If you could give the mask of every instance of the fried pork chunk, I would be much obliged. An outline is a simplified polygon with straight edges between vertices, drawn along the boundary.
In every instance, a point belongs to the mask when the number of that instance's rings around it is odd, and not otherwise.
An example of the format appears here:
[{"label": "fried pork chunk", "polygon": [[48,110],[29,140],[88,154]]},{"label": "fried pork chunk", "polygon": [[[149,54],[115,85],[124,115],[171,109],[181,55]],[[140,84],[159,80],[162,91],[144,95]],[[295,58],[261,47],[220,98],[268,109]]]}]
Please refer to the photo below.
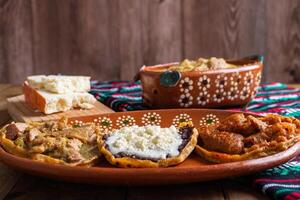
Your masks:
[{"label": "fried pork chunk", "polygon": [[250,115],[249,116],[245,116],[242,114],[239,113],[231,115],[230,116],[223,120],[217,128],[218,130],[223,131],[236,133],[240,134],[244,136],[248,136],[260,131],[263,131],[267,126],[268,125],[264,122]]},{"label": "fried pork chunk", "polygon": [[92,124],[84,127],[66,129],[54,132],[43,133],[39,134],[32,140],[28,143],[31,147],[29,150],[30,153],[35,153],[44,154],[55,158],[65,160],[63,161],[71,163],[84,161],[87,158],[83,154],[87,155],[89,153],[83,151],[94,151],[97,149],[96,144],[96,132],[95,125]]},{"label": "fried pork chunk", "polygon": [[208,127],[204,129],[206,130],[199,131],[202,133],[198,136],[203,144],[203,147],[209,150],[222,152],[232,154],[238,154],[242,152],[243,150],[244,145],[243,141],[244,137],[242,135],[234,133],[224,131],[220,131],[212,127]]},{"label": "fried pork chunk", "polygon": [[217,125],[202,127],[199,132],[198,146],[196,146],[196,152],[200,155],[207,158],[209,160],[215,162],[229,162],[265,156],[285,150],[300,140],[300,122],[298,119],[290,117],[285,117],[273,114],[262,117],[255,117],[250,115],[246,116],[243,114],[238,113],[229,116]]},{"label": "fried pork chunk", "polygon": [[247,147],[249,147],[256,144],[260,144],[260,143],[273,141],[282,142],[290,139],[295,136],[294,135],[290,133],[296,133],[296,125],[291,123],[285,122],[278,122],[268,126],[263,132],[259,132],[248,137],[244,139],[245,145]]},{"label": "fried pork chunk", "polygon": [[59,122],[29,123],[13,123],[6,126],[1,130],[2,138],[1,143],[7,151],[20,155],[49,161],[51,162],[78,165],[82,163],[86,163],[98,157],[97,143],[96,139],[99,132],[98,127],[94,124],[87,124],[80,127],[73,128],[73,127],[67,124],[67,118],[62,118]]}]

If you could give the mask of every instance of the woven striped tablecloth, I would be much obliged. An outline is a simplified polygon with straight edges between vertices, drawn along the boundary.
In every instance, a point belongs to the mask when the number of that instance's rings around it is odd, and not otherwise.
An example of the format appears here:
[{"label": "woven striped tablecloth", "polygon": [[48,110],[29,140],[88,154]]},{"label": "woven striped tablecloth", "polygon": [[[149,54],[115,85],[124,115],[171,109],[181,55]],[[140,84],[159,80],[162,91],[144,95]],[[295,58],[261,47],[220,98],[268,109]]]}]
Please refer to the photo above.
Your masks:
[{"label": "woven striped tablecloth", "polygon": [[[258,189],[273,199],[282,199],[289,200],[300,199],[300,155],[289,162],[282,165],[250,176],[249,179],[254,187]],[[285,84],[279,83],[268,83],[263,85],[262,83],[256,96],[248,106],[245,111],[259,113],[257,114],[275,113],[287,116],[292,116],[300,118],[300,89],[292,88],[287,87]],[[103,82],[93,81],[91,93],[101,102],[110,107],[116,111],[129,111],[146,109],[150,109],[142,103],[141,90],[141,86],[139,82],[132,83],[125,81],[117,81]]]}]

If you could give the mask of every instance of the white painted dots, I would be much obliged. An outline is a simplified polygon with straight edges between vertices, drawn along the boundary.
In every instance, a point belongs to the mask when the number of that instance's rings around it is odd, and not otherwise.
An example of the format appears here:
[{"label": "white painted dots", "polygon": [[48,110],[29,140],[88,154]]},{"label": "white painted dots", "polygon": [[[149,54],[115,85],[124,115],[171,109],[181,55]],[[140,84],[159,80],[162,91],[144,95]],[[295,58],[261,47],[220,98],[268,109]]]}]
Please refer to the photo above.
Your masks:
[{"label": "white painted dots", "polygon": [[181,94],[179,99],[179,103],[181,107],[190,107],[188,106],[192,105],[193,101],[193,98],[190,93],[184,93],[186,94]]},{"label": "white painted dots", "polygon": [[101,131],[108,130],[112,130],[112,126],[113,124],[111,119],[107,117],[103,116],[105,117],[99,117],[96,119],[94,119],[94,123],[99,126],[99,127]]},{"label": "white painted dots", "polygon": [[158,113],[154,112],[150,112],[145,114],[144,114],[141,120],[143,121],[141,122],[145,125],[160,125],[161,121],[161,117]]},{"label": "white painted dots", "polygon": [[210,98],[210,94],[205,90],[200,92],[198,97],[197,98],[197,102],[198,104],[203,106],[207,104],[208,102],[209,104]]},{"label": "white painted dots", "polygon": [[[194,105],[206,106],[213,102],[217,103],[221,103],[226,100],[227,101],[231,101],[246,100],[251,97],[253,98],[261,80],[261,73],[259,72],[256,74],[251,71],[246,72],[241,72],[227,73],[216,75],[216,77],[213,81],[208,75],[201,75],[196,83],[196,89],[193,82],[190,77],[186,77],[180,81],[179,88],[181,93],[178,98],[178,102],[181,107],[190,107]],[[196,97],[191,94],[192,90],[196,90],[195,93],[198,94]],[[211,91],[213,87],[214,91]],[[251,90],[253,86],[253,91]]]},{"label": "white painted dots", "polygon": [[192,105],[193,103],[193,97],[190,92],[193,90],[193,82],[189,77],[185,77],[185,78],[181,80],[179,86],[181,94],[178,101],[180,106],[183,107],[188,107]]},{"label": "white painted dots", "polygon": [[185,113],[181,113],[181,114],[175,116],[175,118],[173,120],[173,125],[177,127],[181,124],[179,123],[190,122],[192,121],[192,118],[190,117],[191,116]]},{"label": "white painted dots", "polygon": [[116,119],[116,124],[119,128],[131,126],[135,125],[135,121],[136,122],[134,118],[133,117],[128,115],[129,116],[124,116],[118,117],[117,121]]},{"label": "white painted dots", "polygon": [[201,118],[200,123],[199,121],[200,126],[211,125],[219,123],[219,119],[216,115],[212,114],[209,114]]}]

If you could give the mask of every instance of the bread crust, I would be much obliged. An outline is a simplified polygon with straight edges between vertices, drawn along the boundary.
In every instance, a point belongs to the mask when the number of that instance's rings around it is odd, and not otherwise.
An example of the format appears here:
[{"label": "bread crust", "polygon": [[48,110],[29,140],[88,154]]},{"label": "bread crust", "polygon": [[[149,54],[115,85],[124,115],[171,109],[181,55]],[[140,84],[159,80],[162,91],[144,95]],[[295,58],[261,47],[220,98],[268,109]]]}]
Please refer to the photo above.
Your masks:
[{"label": "bread crust", "polygon": [[117,158],[106,148],[105,141],[103,137],[99,137],[98,140],[98,147],[101,153],[106,159],[110,164],[120,167],[127,168],[150,168],[167,167],[171,166],[176,165],[182,162],[191,154],[195,147],[197,143],[198,133],[197,129],[193,128],[192,130],[193,132],[191,136],[189,141],[183,149],[181,150],[179,155],[175,157],[165,159],[161,159],[157,161],[153,161],[148,159],[141,159],[129,157],[125,157]]},{"label": "bread crust", "polygon": [[36,90],[29,86],[29,85],[27,81],[25,81],[23,85],[23,91],[25,98],[26,103],[33,109],[37,109],[44,113],[45,113],[45,109],[46,101]]}]

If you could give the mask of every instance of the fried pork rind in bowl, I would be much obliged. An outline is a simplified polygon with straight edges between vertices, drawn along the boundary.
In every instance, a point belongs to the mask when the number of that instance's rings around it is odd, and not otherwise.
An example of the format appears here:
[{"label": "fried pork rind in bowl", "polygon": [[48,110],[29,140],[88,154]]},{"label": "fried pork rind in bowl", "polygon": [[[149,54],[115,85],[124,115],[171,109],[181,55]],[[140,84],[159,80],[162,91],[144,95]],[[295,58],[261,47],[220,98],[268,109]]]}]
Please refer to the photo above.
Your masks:
[{"label": "fried pork rind in bowl", "polygon": [[[135,126],[131,127],[127,127],[109,132],[98,140],[98,146],[100,151],[111,164],[120,167],[128,168],[132,167],[137,168],[145,168],[166,167],[176,165],[184,161],[194,149],[197,143],[198,131],[193,127],[187,124],[186,126],[183,126],[178,129],[174,127],[166,128],[162,128],[158,126],[151,126],[139,127]],[[165,136],[168,131],[178,135],[173,135]],[[118,135],[120,135],[125,138],[119,138]],[[130,148],[133,146],[138,146],[135,148]],[[159,134],[155,134],[155,132],[159,132]],[[144,144],[148,142],[148,146]],[[161,153],[165,151],[167,153]]]},{"label": "fried pork rind in bowl", "polygon": [[37,122],[27,123],[12,123],[5,126],[1,130],[1,146],[8,152],[18,156],[49,163],[56,164],[61,164],[73,166],[88,166],[93,164],[98,158],[100,154],[97,148],[96,139],[100,129],[94,124],[90,123],[80,127],[75,128],[67,124],[67,118],[63,118],[57,122],[45,122],[41,123]]},{"label": "fried pork rind in bowl", "polygon": [[264,117],[255,117],[250,115],[246,116],[243,114],[234,114],[221,121],[219,124],[211,126],[204,126],[199,129],[199,134],[198,143],[195,148],[195,152],[202,157],[211,162],[220,163],[239,161],[263,157],[275,154],[286,150],[295,144],[300,141],[300,122],[298,119],[291,117],[285,117],[278,115],[270,114]]},{"label": "fried pork rind in bowl", "polygon": [[143,66],[136,77],[141,80],[143,101],[151,108],[214,108],[238,106],[246,105],[255,95],[261,79],[263,64],[263,60],[262,56],[255,56],[234,60],[225,60],[221,58],[212,58],[206,59],[200,58],[197,60],[185,60],[180,63],[171,63],[152,66]]}]

